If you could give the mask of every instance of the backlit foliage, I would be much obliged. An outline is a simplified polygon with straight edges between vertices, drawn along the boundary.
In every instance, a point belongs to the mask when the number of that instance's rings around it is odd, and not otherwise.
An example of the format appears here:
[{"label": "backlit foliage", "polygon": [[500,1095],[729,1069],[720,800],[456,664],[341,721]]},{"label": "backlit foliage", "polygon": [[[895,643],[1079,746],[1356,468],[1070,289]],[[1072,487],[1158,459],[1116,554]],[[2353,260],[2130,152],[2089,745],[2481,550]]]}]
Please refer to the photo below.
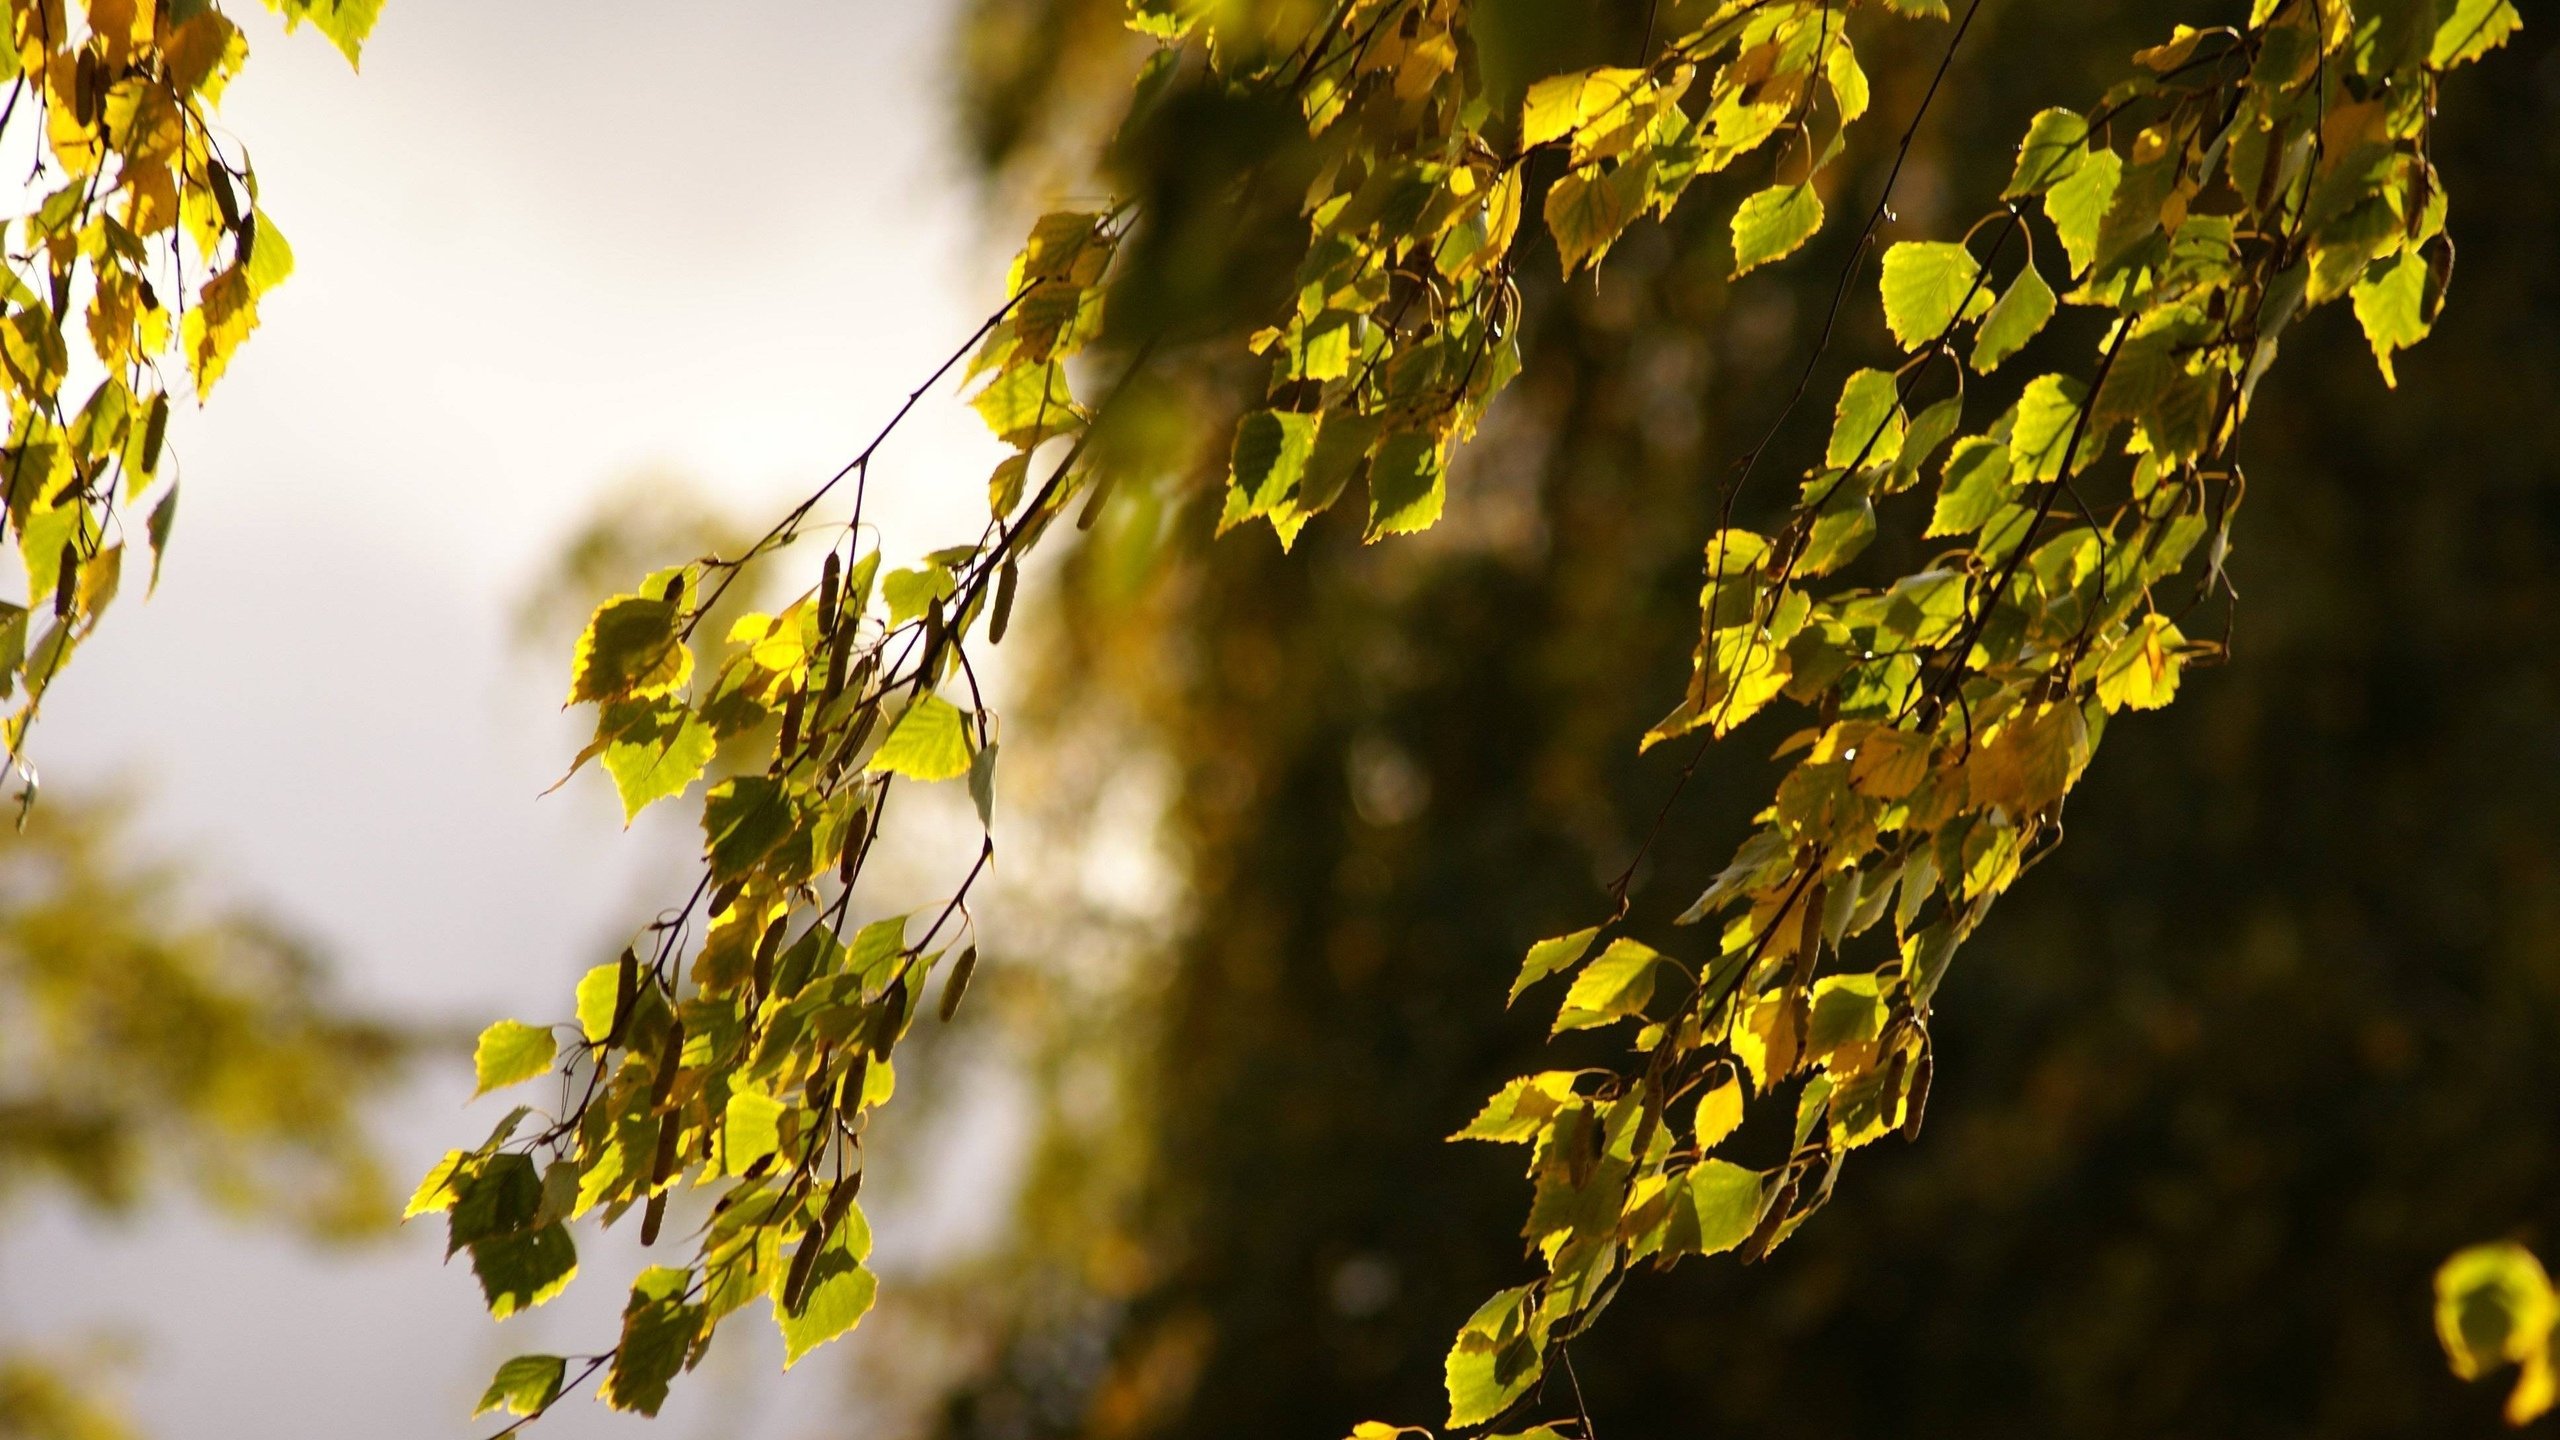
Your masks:
[{"label": "backlit foliage", "polygon": [[[257,323],[260,299],[292,271],[292,253],[260,202],[245,150],[214,127],[214,108],[248,56],[241,30],[210,0],[10,0],[8,92],[0,101],[0,135],[32,168],[5,217],[6,276],[0,279],[0,390],[6,393],[8,430],[0,459],[0,531],[22,562],[26,585],[21,601],[0,601],[0,737],[29,800],[35,784],[25,745],[45,693],[124,585],[128,550],[141,541],[154,583],[177,515],[177,484],[167,445],[172,383],[161,367],[176,358],[186,392],[203,401]],[[292,27],[308,20],[354,62],[381,0],[266,0]]]},{"label": "backlit foliage", "polygon": [[[894,1088],[894,1054],[939,968],[948,1017],[976,960],[967,900],[995,854],[991,835],[946,903],[906,916],[857,913],[864,869],[898,784],[965,781],[983,822],[992,808],[997,738],[967,648],[1006,630],[1024,557],[1063,516],[1098,514],[1116,484],[1183,467],[1161,435],[1160,367],[1262,357],[1271,380],[1223,447],[1224,529],[1264,520],[1285,544],[1361,482],[1371,541],[1429,528],[1447,508],[1451,457],[1518,369],[1514,275],[1529,214],[1572,274],[1600,264],[1627,229],[1757,161],[1728,203],[1734,271],[1784,260],[1826,224],[1824,174],[1872,103],[1856,46],[1879,26],[1935,25],[1951,58],[1974,17],[1933,0],[1665,0],[1637,64],[1496,81],[1461,0],[1134,4],[1130,25],[1159,44],[1114,148],[1117,169],[1146,176],[1120,203],[1042,218],[1013,270],[1004,307],[953,359],[1010,456],[989,479],[991,518],[978,540],[886,575],[859,522],[875,443],[746,552],[658,572],[597,610],[574,654],[571,699],[598,707],[593,747],[633,811],[692,785],[722,741],[754,737],[770,758],[705,793],[703,870],[689,898],[579,986],[574,1032],[501,1021],[481,1041],[485,1089],[559,1072],[561,1113],[446,1157],[411,1208],[446,1211],[499,1316],[551,1297],[575,1274],[568,1220],[635,1210],[654,1244],[674,1185],[714,1186],[715,1203],[684,1261],[640,1276],[617,1344],[596,1355],[511,1360],[483,1404],[533,1417],[590,1374],[610,1404],[653,1413],[730,1313],[769,1297],[792,1359],[858,1324],[874,1295],[858,1192],[865,1114]],[[2001,893],[2060,837],[2060,809],[2110,724],[2173,700],[2184,668],[2220,652],[2179,622],[2219,585],[2244,481],[2233,448],[2258,381],[2305,310],[2348,301],[2382,367],[2427,333],[2451,271],[2445,197],[2427,157],[2439,76],[2495,47],[2519,21],[2510,0],[2258,0],[2243,24],[2174,31],[2087,108],[2036,115],[2007,184],[1960,233],[1885,249],[1876,296],[1895,347],[1840,387],[1826,449],[1779,525],[1721,528],[1704,554],[1700,637],[1688,692],[1641,744],[1711,740],[1782,704],[1799,722],[1760,826],[1682,919],[1709,926],[1703,943],[1623,934],[1632,864],[1590,927],[1534,946],[1510,993],[1561,988],[1554,1029],[1624,1036],[1618,1064],[1522,1076],[1455,1137],[1526,1147],[1530,1274],[1482,1304],[1447,1355],[1448,1425],[1530,1433],[1549,1355],[1592,1322],[1633,1269],[1699,1253],[1765,1257],[1829,1198],[1850,1150],[1919,1127],[1930,1083],[1930,1003],[1956,952]],[[832,540],[815,585],[783,609],[726,626],[727,658],[699,663],[704,621],[745,563],[805,534]],[[1856,568],[1886,526],[1937,544],[1928,566],[1897,578]],[[1793,1141],[1766,1170],[1718,1153],[1746,1127],[1776,1127]],[[1257,285],[1254,247],[1283,246],[1290,284]],[[850,480],[846,520],[818,517]]]},{"label": "backlit foliage", "polygon": [[2560,1388],[2560,1302],[2543,1267],[2530,1252],[2515,1244],[2490,1244],[2465,1249],[2447,1260],[2436,1276],[2436,1327],[2455,1374],[2473,1380],[2513,1363],[2520,1373],[2505,1410],[2509,1424],[2523,1425],[2550,1411]]}]

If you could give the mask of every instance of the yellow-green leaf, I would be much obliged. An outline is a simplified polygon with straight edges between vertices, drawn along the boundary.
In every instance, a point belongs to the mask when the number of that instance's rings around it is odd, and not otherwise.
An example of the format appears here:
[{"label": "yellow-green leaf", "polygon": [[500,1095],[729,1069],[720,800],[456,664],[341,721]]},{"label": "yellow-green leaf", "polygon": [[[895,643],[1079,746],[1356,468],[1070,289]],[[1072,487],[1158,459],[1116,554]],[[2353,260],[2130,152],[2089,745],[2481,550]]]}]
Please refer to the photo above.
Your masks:
[{"label": "yellow-green leaf", "polygon": [[681,686],[690,676],[692,656],[678,638],[678,604],[661,596],[623,595],[600,604],[573,650],[571,703],[598,702],[630,695],[643,697],[668,693]]},{"label": "yellow-green leaf", "polygon": [[964,716],[960,710],[937,695],[923,695],[901,715],[865,769],[871,772],[891,774],[928,783],[956,778],[970,771],[971,753]]},{"label": "yellow-green leaf", "polygon": [[653,802],[679,794],[704,772],[717,747],[713,729],[677,697],[612,701],[599,718],[599,731],[612,737],[604,745],[602,763],[614,783],[628,822]]},{"label": "yellow-green leaf", "polygon": [[1764,1175],[1721,1160],[1706,1160],[1689,1172],[1687,1190],[1696,1213],[1700,1236],[1699,1252],[1710,1256],[1735,1248],[1748,1237],[1759,1221]]},{"label": "yellow-green leaf", "polygon": [[1824,205],[1809,184],[1770,187],[1747,198],[1738,209],[1732,222],[1736,276],[1795,252],[1820,229],[1824,216]]},{"label": "yellow-green leaf", "polygon": [[1312,414],[1259,410],[1244,417],[1237,425],[1231,456],[1231,487],[1242,502],[1242,515],[1248,517],[1264,513],[1297,488],[1315,444],[1318,418]]},{"label": "yellow-green leaf", "polygon": [[2048,109],[2035,116],[2021,145],[2016,169],[2001,198],[2014,199],[2043,192],[2072,176],[2086,159],[2090,128],[2085,118],[2076,112],[2062,109]]},{"label": "yellow-green leaf", "polygon": [[1742,1084],[1737,1077],[1728,1080],[1700,1100],[1695,1115],[1694,1128],[1700,1152],[1711,1150],[1739,1127],[1744,1115],[1744,1097]]},{"label": "yellow-green leaf", "polygon": [[2185,638],[2165,616],[2151,613],[2140,618],[2108,652],[2098,669],[2097,696],[2109,713],[2124,708],[2147,710],[2162,708],[2173,700],[2178,687],[2182,662],[2178,648]]},{"label": "yellow-green leaf", "polygon": [[1572,966],[1583,957],[1598,934],[1600,927],[1592,927],[1537,942],[1529,950],[1511,988],[1506,1004],[1516,1001],[1525,990],[1542,978]]},{"label": "yellow-green leaf", "polygon": [[1900,242],[1889,248],[1884,256],[1880,286],[1887,325],[1905,351],[1916,350],[1938,338],[1961,319],[1976,318],[1992,305],[1991,293],[1981,279],[1981,267],[1965,245],[1953,242]]},{"label": "yellow-green leaf", "polygon": [[2387,385],[2396,388],[2396,374],[2392,358],[2394,351],[2409,348],[2425,338],[2430,328],[2423,311],[2428,265],[2414,250],[2406,250],[2374,267],[2352,289],[2353,310],[2370,344]]},{"label": "yellow-green leaf", "polygon": [[556,1042],[550,1030],[511,1020],[502,1020],[486,1028],[479,1037],[474,1058],[477,1081],[475,1096],[529,1080],[548,1072],[557,1054]]},{"label": "yellow-green leaf", "polygon": [[692,1353],[706,1315],[704,1307],[683,1301],[692,1277],[687,1269],[651,1266],[636,1279],[626,1304],[620,1340],[599,1395],[609,1407],[654,1416],[664,1403],[670,1383]]},{"label": "yellow-green leaf", "polygon": [[2429,64],[2435,69],[2449,69],[2476,59],[2504,43],[2523,23],[2512,0],[2458,0],[2451,15],[2440,24],[2430,48]]},{"label": "yellow-green leaf", "polygon": [[472,1413],[473,1418],[500,1409],[523,1417],[540,1413],[556,1399],[563,1385],[565,1366],[564,1357],[544,1355],[515,1356],[503,1363]]},{"label": "yellow-green leaf", "polygon": [[1598,1027],[1640,1013],[1654,991],[1657,967],[1668,962],[1650,947],[1628,938],[1619,938],[1579,974],[1567,994],[1553,1028],[1554,1033]]},{"label": "yellow-green leaf", "polygon": [[2076,431],[2080,437],[2071,467],[2076,472],[2093,458],[2095,434],[2079,419],[2087,387],[2075,377],[2050,373],[2031,382],[2019,400],[2009,448],[2012,467],[2022,478],[2047,481],[2063,473],[2065,448]]},{"label": "yellow-green leaf", "polygon": [[454,1182],[458,1170],[470,1157],[470,1152],[452,1149],[424,1177],[404,1208],[402,1216],[403,1220],[424,1214],[441,1212],[449,1209],[458,1197]]},{"label": "yellow-green leaf", "polygon": [[270,7],[284,14],[288,30],[307,20],[341,51],[352,67],[359,64],[361,48],[379,17],[384,0],[268,0]]},{"label": "yellow-green leaf", "polygon": [[2122,160],[2111,150],[2099,149],[2091,153],[2069,176],[2045,191],[2044,208],[2066,250],[2074,276],[2084,273],[2094,261],[2099,227],[2113,199],[2122,170]]},{"label": "yellow-green leaf", "polygon": [[583,1035],[590,1042],[600,1043],[609,1035],[619,1002],[619,962],[610,962],[590,968],[576,987],[576,1012]]},{"label": "yellow-green leaf", "polygon": [[776,1304],[778,1322],[785,1345],[786,1370],[817,1347],[852,1330],[873,1306],[877,1288],[876,1277],[859,1263],[868,1248],[868,1232],[855,1209],[849,1213],[829,1237],[808,1275],[796,1313]]},{"label": "yellow-green leaf", "polygon": [[500,1320],[542,1304],[562,1293],[577,1273],[576,1251],[564,1226],[553,1224],[478,1240],[471,1245],[472,1269],[482,1288],[491,1318]]},{"label": "yellow-green leaf", "polygon": [[2009,451],[1997,441],[1983,436],[1969,436],[1955,442],[1943,467],[1941,486],[1926,534],[1927,538],[1968,533],[1986,523],[2014,495]]},{"label": "yellow-green leaf", "polygon": [[1497,1143],[1525,1143],[1534,1139],[1560,1110],[1574,1102],[1575,1072],[1551,1071],[1515,1079],[1498,1091],[1468,1125],[1448,1138],[1452,1140],[1479,1140]]},{"label": "yellow-green leaf", "polygon": [[1385,437],[1370,467],[1371,511],[1366,539],[1374,541],[1385,536],[1426,530],[1438,521],[1445,503],[1445,450],[1428,435],[1403,430]]},{"label": "yellow-green leaf", "polygon": [[1575,171],[1559,178],[1549,189],[1543,212],[1559,251],[1564,272],[1569,276],[1585,264],[1595,265],[1644,207],[1640,175],[1634,168],[1623,166],[1605,175],[1593,170]]},{"label": "yellow-green leaf", "polygon": [[1485,1301],[1463,1326],[1445,1363],[1445,1383],[1450,1406],[1448,1424],[1454,1427],[1483,1423],[1504,1410],[1543,1375],[1543,1349],[1548,1328],[1541,1308],[1531,1303],[1531,1287],[1521,1286],[1501,1291]]},{"label": "yellow-green leaf", "polygon": [[779,1146],[779,1120],[784,1107],[781,1101],[761,1091],[741,1085],[732,1090],[724,1112],[721,1140],[723,1169],[732,1174],[739,1173],[759,1159],[774,1154]]},{"label": "yellow-green leaf", "polygon": [[1898,378],[1892,372],[1862,368],[1847,379],[1835,408],[1835,424],[1826,452],[1825,464],[1835,469],[1889,466],[1899,455],[1906,424],[1901,408]]},{"label": "yellow-green leaf", "polygon": [[1977,332],[1970,363],[1977,373],[1989,374],[2041,331],[2056,311],[2056,296],[2031,261],[2025,266],[1983,320]]}]

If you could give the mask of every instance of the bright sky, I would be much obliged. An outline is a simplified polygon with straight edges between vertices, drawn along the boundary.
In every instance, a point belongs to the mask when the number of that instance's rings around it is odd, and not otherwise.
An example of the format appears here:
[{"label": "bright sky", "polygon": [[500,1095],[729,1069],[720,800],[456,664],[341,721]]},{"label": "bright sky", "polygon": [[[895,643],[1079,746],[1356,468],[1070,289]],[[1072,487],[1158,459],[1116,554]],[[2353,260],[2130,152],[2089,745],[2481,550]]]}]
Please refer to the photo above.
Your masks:
[{"label": "bright sky", "polygon": [[[945,148],[944,0],[772,0],[734,7],[652,0],[391,0],[357,77],[320,38],[253,28],[256,54],[225,108],[299,265],[207,410],[172,426],[184,476],[176,543],[159,598],[145,607],[134,588],[49,703],[35,758],[63,791],[137,786],[149,837],[205,869],[213,890],[270,906],[338,955],[359,997],[460,1022],[560,1014],[569,985],[670,876],[684,815],[621,837],[601,779],[538,801],[578,742],[557,706],[562,670],[509,655],[508,607],[601,490],[638,468],[672,467],[754,514],[768,514],[836,467],[992,302],[1003,272]],[[610,1332],[633,1256],[590,1253],[568,1300],[499,1329],[486,1320],[466,1266],[438,1267],[435,1235],[332,1261],[246,1228],[181,1211],[116,1231],[57,1215],[13,1215],[0,1254],[0,1330],[58,1340],[117,1329],[141,1342],[132,1395],[158,1436],[462,1437],[490,1429],[462,1418],[497,1360],[521,1350],[591,1349]],[[653,1429],[576,1400],[541,1427],[552,1437],[842,1434],[849,1386],[841,1363],[776,1376],[778,1352],[741,1324]],[[976,528],[994,449],[965,408],[946,398],[886,453],[886,526],[922,550]],[[460,1071],[428,1075],[388,1127],[404,1173],[489,1125]]]}]

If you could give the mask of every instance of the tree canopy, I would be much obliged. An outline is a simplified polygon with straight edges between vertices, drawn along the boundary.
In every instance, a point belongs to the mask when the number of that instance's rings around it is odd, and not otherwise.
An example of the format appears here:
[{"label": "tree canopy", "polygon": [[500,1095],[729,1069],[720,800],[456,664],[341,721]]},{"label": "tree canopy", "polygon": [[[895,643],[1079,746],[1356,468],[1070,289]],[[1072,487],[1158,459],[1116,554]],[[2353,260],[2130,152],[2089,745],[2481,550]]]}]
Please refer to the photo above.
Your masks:
[{"label": "tree canopy", "polygon": [[[599,1205],[656,1240],[674,1181],[726,1182],[690,1264],[650,1269],[633,1288],[620,1342],[569,1376],[562,1356],[515,1361],[487,1403],[539,1415],[572,1379],[600,1372],[607,1402],[651,1412],[728,1314],[770,1294],[789,1360],[855,1326],[874,1299],[858,1195],[864,1115],[894,1090],[893,1052],[945,962],[942,1013],[957,1007],[979,952],[967,901],[994,854],[992,833],[947,903],[913,916],[853,913],[893,788],[963,780],[988,821],[998,746],[968,644],[1004,636],[1028,551],[1073,508],[1094,519],[1116,487],[1157,489],[1202,469],[1185,381],[1263,356],[1270,379],[1231,427],[1218,528],[1267,521],[1285,548],[1362,478],[1367,542],[1430,529],[1446,511],[1451,458],[1520,369],[1516,248],[1524,209],[1542,217],[1564,275],[1598,263],[1640,216],[1668,216],[1696,183],[1756,157],[1773,172],[1734,205],[1726,248],[1736,277],[1791,255],[1823,228],[1825,177],[1874,99],[1857,51],[1867,26],[1945,25],[1944,58],[1902,122],[1905,156],[1979,7],[1778,3],[1676,5],[1650,16],[1633,64],[1542,73],[1538,53],[1456,3],[1133,7],[1128,24],[1157,43],[1107,155],[1122,201],[1039,221],[989,322],[943,365],[976,381],[974,405],[1016,454],[995,470],[982,537],[885,576],[861,526],[874,442],[745,552],[656,573],[598,609],[574,657],[571,699],[598,706],[597,756],[634,812],[699,778],[722,740],[773,727],[769,764],[715,780],[703,799],[704,869],[691,897],[583,983],[559,1115],[536,1134],[450,1154],[412,1206],[448,1211],[498,1314],[548,1298],[575,1273],[565,1222]],[[1524,1420],[1554,1350],[1599,1316],[1634,1265],[1726,1251],[1765,1257],[1829,1199],[1848,1151],[1919,1125],[1933,1070],[1928,1021],[1949,961],[2006,888],[2059,839],[2059,809],[2115,717],[2168,704],[2186,666],[2220,651],[2178,623],[2228,591],[2230,530],[2245,483],[2232,445],[2286,330],[2308,308],[2349,300],[2383,371],[2431,326],[2450,267],[2444,190],[2428,156],[2438,75],[2492,49],[2517,23],[2507,5],[2376,4],[2370,15],[2267,0],[2238,28],[2172,31],[2087,109],[2037,112],[2005,184],[1959,240],[1883,240],[1899,157],[1854,242],[1844,299],[1873,247],[1891,362],[1852,371],[1792,503],[1759,500],[1756,449],[1719,498],[1689,692],[1642,744],[1724,735],[1782,699],[1806,714],[1760,826],[1676,923],[1716,922],[1710,953],[1682,959],[1626,932],[1642,843],[1587,926],[1532,946],[1510,994],[1567,974],[1553,1033],[1633,1028],[1627,1057],[1510,1081],[1459,1136],[1528,1146],[1535,1192],[1526,1233],[1542,1272],[1478,1306],[1446,1359],[1448,1426]],[[697,665],[693,641],[743,565],[815,527],[834,537],[816,584],[780,612],[732,622],[718,665]],[[481,1043],[484,1088],[551,1073],[562,1048],[544,1028],[503,1021]],[[1899,577],[1856,568],[1892,513],[1942,547]],[[1994,389],[2012,358],[2090,359]],[[819,517],[841,488],[852,491],[842,530]],[[1933,501],[1878,508],[1936,475]]]}]

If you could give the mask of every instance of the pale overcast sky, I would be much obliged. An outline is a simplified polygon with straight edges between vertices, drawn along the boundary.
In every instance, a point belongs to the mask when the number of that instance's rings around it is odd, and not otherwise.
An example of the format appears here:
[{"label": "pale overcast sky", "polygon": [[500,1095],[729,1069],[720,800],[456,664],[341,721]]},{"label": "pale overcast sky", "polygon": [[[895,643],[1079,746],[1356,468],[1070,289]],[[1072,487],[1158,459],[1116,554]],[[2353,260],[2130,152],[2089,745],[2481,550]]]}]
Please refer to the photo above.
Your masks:
[{"label": "pale overcast sky", "polygon": [[[758,514],[837,466],[994,299],[1003,265],[947,152],[945,0],[764,0],[728,5],[632,0],[391,0],[356,76],[323,41],[251,20],[256,53],[224,109],[299,264],[208,408],[172,427],[185,474],[176,543],[158,599],[129,595],[50,702],[36,756],[64,792],[133,785],[152,841],[200,864],[214,892],[269,906],[334,951],[359,997],[462,1021],[561,1014],[567,987],[666,878],[685,815],[621,836],[601,781],[538,800],[577,744],[557,671],[508,654],[507,607],[602,488],[644,466],[675,469]],[[130,1394],[159,1437],[454,1437],[487,1432],[463,1417],[496,1360],[522,1349],[592,1350],[610,1335],[632,1257],[594,1249],[568,1300],[499,1329],[486,1320],[465,1266],[439,1267],[431,1233],[345,1260],[314,1259],[284,1239],[184,1212],[120,1230],[19,1210],[0,1239],[0,1330],[55,1340],[120,1329],[143,1344]],[[775,1375],[775,1352],[743,1324],[654,1428],[571,1401],[541,1427],[552,1437],[845,1434],[850,1385],[841,1362]],[[946,397],[887,456],[888,528],[922,550],[975,528],[994,451],[967,410]],[[459,1070],[426,1075],[385,1126],[404,1173],[488,1125]],[[988,1143],[949,1161],[984,1195]],[[882,1224],[883,1260],[934,1239]]]}]

